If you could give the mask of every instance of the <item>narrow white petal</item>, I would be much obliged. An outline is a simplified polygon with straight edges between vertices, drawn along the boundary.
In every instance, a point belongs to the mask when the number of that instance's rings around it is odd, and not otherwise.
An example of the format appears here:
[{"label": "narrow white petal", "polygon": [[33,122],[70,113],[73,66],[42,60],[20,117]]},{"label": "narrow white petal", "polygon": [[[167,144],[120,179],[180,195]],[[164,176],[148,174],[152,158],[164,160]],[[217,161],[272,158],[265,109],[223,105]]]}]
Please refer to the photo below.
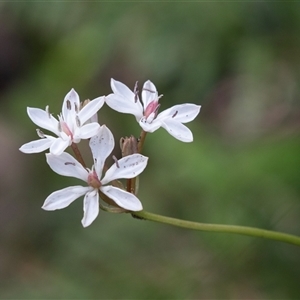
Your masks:
[{"label": "narrow white petal", "polygon": [[49,148],[53,142],[53,140],[47,138],[43,138],[43,139],[36,140],[25,144],[20,147],[19,149],[21,152],[30,154],[31,153],[38,153],[43,151]]},{"label": "narrow white petal", "polygon": [[144,131],[149,132],[151,133],[155,131],[162,126],[162,124],[160,120],[156,119],[153,120],[152,123],[149,123],[145,122],[142,118],[139,122],[140,125]]},{"label": "narrow white petal", "polygon": [[46,159],[48,164],[53,171],[60,175],[65,176],[77,178],[87,182],[88,176],[88,171],[72,156],[68,153],[64,152],[60,155],[58,156],[50,153],[46,154]]},{"label": "narrow white petal", "polygon": [[105,97],[103,96],[101,97],[99,97],[91,101],[86,105],[82,108],[78,114],[78,116],[82,125],[96,114],[103,105],[104,103]]},{"label": "narrow white petal", "polygon": [[129,100],[121,95],[111,94],[105,97],[106,101],[106,104],[113,109],[121,113],[125,113],[134,115],[137,119],[140,119],[143,115],[143,108],[139,100],[136,102],[129,101]]},{"label": "narrow white petal", "polygon": [[149,103],[155,100],[157,100],[158,96],[158,94],[155,85],[149,80],[144,83],[142,93],[142,99],[144,107],[144,109],[146,109]]},{"label": "narrow white petal", "polygon": [[174,120],[168,119],[163,122],[162,123],[162,127],[166,129],[168,132],[170,134],[177,139],[183,142],[192,142],[193,140],[193,136],[191,131],[184,125],[179,122],[178,122]]},{"label": "narrow white petal", "polygon": [[99,189],[103,192],[103,193],[111,199],[118,205],[123,208],[132,211],[139,211],[143,209],[142,205],[139,199],[134,195],[128,192],[118,188],[111,186],[104,186]]},{"label": "narrow white petal", "polygon": [[27,107],[27,113],[31,120],[37,125],[42,128],[50,131],[58,135],[59,134],[58,127],[58,121],[50,114],[44,110],[37,108],[35,108]]},{"label": "narrow white petal", "polygon": [[90,124],[86,124],[81,127],[76,129],[74,135],[74,140],[79,139],[86,139],[90,138],[98,133],[100,129],[100,125],[97,123],[88,123]]},{"label": "narrow white petal", "polygon": [[62,114],[63,118],[67,124],[71,127],[70,125],[74,123],[78,110],[79,112],[80,105],[80,101],[79,96],[76,91],[72,88],[69,93],[65,96],[62,107]]},{"label": "narrow white petal", "polygon": [[123,179],[133,178],[139,175],[145,168],[147,164],[148,158],[140,154],[132,154],[121,159],[116,163],[112,165],[106,173],[104,177],[101,181],[102,184],[105,184],[113,180],[118,179],[125,178]]},{"label": "narrow white petal", "polygon": [[134,99],[135,95],[127,86],[119,81],[117,81],[113,79],[111,79],[111,87],[114,94],[124,97],[127,101],[132,102],[134,103],[135,101]]},{"label": "narrow white petal", "polygon": [[96,172],[99,178],[101,178],[102,174],[102,170],[106,159],[110,154],[112,151],[114,147],[114,139],[113,135],[109,129],[104,125],[100,127],[100,128],[97,135],[92,137],[90,140],[89,146],[90,146],[95,164]]},{"label": "narrow white petal", "polygon": [[90,192],[86,193],[85,197],[84,198],[84,214],[83,218],[81,222],[82,222],[83,227],[87,227],[88,226],[95,220],[99,213],[99,195],[97,190],[93,190]]},{"label": "narrow white petal", "polygon": [[159,120],[163,121],[165,119],[169,119],[170,117],[176,121],[180,122],[181,123],[186,123],[191,121],[195,119],[195,117],[199,114],[201,106],[193,104],[187,103],[179,105],[176,105],[162,112],[157,116],[157,120]]},{"label": "narrow white petal", "polygon": [[86,193],[91,189],[90,187],[74,186],[70,187],[68,187],[54,192],[48,196],[44,203],[42,207],[45,210],[51,211],[59,209],[62,209],[68,206],[75,200]]},{"label": "narrow white petal", "polygon": [[51,153],[55,155],[60,155],[71,143],[71,138],[69,137],[68,139],[64,140],[61,138],[56,138],[53,142],[50,147],[50,153]]}]

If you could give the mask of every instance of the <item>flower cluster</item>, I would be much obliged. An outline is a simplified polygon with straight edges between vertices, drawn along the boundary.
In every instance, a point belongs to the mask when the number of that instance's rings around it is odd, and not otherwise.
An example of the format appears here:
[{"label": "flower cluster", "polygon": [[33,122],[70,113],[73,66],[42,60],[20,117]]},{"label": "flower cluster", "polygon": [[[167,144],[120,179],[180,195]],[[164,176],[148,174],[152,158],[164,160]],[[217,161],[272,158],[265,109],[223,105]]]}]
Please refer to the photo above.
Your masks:
[{"label": "flower cluster", "polygon": [[[137,197],[135,188],[136,178],[146,167],[149,158],[140,154],[145,139],[122,138],[122,156],[119,160],[113,156],[115,163],[109,169],[106,165],[106,161],[113,151],[115,144],[113,135],[106,125],[99,126],[97,115],[104,103],[116,111],[134,115],[142,130],[141,136],[145,137],[147,132],[153,132],[162,127],[178,140],[185,142],[190,142],[194,139],[191,132],[183,123],[192,121],[200,111],[201,106],[193,104],[186,104],[176,105],[158,114],[160,105],[159,100],[162,95],[158,95],[155,85],[149,80],[144,83],[140,100],[136,84],[133,91],[119,81],[112,79],[111,86],[113,93],[107,96],[102,96],[90,101],[85,101],[82,105],[76,92],[73,88],[64,98],[62,110],[57,119],[49,112],[49,106],[45,110],[28,107],[27,112],[30,119],[41,128],[52,132],[55,136],[45,134],[41,129],[37,129],[37,133],[40,139],[27,143],[20,147],[20,151],[27,153],[38,153],[50,149],[46,156],[46,160],[51,169],[59,175],[77,178],[85,182],[84,186],[78,185],[65,188],[54,192],[47,197],[42,207],[45,210],[55,210],[65,208],[78,198],[84,195],[84,215],[81,223],[85,227],[90,225],[98,215],[100,209],[116,212],[139,211],[143,209],[141,202]],[[91,169],[87,168],[77,145],[83,139],[89,139],[89,145],[93,159],[93,165]],[[73,150],[75,157],[64,151],[70,146]],[[117,179],[127,179],[126,187]]]}]

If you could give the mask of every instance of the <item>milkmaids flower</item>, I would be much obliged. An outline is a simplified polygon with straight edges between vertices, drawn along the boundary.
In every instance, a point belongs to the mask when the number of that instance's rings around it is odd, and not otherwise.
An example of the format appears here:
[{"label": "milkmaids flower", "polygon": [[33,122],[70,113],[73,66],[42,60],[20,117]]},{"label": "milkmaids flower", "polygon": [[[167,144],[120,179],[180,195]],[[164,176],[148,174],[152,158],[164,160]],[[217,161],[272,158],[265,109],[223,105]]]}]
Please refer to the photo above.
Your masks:
[{"label": "milkmaids flower", "polygon": [[41,139],[24,144],[19,150],[25,153],[38,153],[50,148],[50,154],[59,155],[69,146],[73,143],[79,143],[81,139],[86,139],[90,138],[98,132],[100,125],[96,122],[84,124],[92,118],[93,118],[98,111],[104,104],[104,97],[99,97],[89,102],[80,111],[80,101],[77,93],[73,88],[65,97],[62,106],[62,113],[58,116],[58,120],[53,117],[49,112],[49,108],[47,106],[45,110],[28,107],[27,110],[28,115],[33,122],[40,127],[54,133],[57,137],[44,134],[40,129],[37,129],[37,133]]},{"label": "milkmaids flower", "polygon": [[61,175],[78,178],[86,182],[88,186],[72,186],[54,192],[47,197],[42,208],[46,210],[53,210],[65,208],[78,198],[84,195],[84,215],[81,222],[84,227],[89,226],[95,219],[99,212],[99,190],[115,202],[119,206],[130,211],[138,211],[142,210],[142,204],[136,196],[122,189],[106,184],[114,180],[122,178],[126,179],[133,178],[139,175],[146,167],[148,158],[140,154],[134,154],[124,157],[112,165],[106,172],[102,179],[102,175],[105,161],[112,151],[114,147],[114,139],[112,134],[107,127],[103,125],[96,136],[92,137],[90,141],[90,146],[93,156],[94,164],[91,170],[85,168],[74,158],[69,154],[65,152],[58,156],[51,154],[46,154],[47,162],[53,171]]},{"label": "milkmaids flower", "polygon": [[159,128],[162,127],[178,140],[185,142],[189,142],[193,141],[193,136],[190,130],[184,125],[181,123],[186,123],[192,121],[197,116],[200,111],[201,106],[188,103],[174,106],[158,114],[159,106],[159,100],[161,96],[158,95],[155,85],[149,80],[144,83],[142,94],[142,103],[140,102],[136,88],[132,92],[126,85],[111,78],[111,87],[114,92],[106,97],[106,103],[113,109],[119,112],[124,113],[133,114],[144,131],[149,132],[153,132]]}]

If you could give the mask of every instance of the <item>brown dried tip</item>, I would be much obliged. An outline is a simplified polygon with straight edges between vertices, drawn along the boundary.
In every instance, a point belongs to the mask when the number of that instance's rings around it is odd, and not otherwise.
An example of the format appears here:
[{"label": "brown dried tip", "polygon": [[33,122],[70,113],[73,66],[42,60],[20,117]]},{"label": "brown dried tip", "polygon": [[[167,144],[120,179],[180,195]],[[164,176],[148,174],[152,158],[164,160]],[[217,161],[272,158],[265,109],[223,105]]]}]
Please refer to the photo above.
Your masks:
[{"label": "brown dried tip", "polygon": [[131,136],[129,137],[121,138],[120,141],[120,146],[122,154],[122,157],[124,157],[138,152],[138,143],[137,139],[133,136]]},{"label": "brown dried tip", "polygon": [[80,110],[90,102],[90,99],[88,99],[84,100],[84,101],[80,103]]}]

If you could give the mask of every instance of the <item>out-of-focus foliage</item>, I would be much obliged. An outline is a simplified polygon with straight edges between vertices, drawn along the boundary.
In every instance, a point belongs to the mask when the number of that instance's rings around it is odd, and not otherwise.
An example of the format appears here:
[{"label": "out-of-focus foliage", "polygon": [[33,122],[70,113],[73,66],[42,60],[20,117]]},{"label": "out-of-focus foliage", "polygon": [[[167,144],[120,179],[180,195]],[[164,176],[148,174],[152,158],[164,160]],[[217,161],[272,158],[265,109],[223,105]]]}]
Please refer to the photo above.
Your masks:
[{"label": "out-of-focus foliage", "polygon": [[[59,113],[64,95],[73,87],[83,100],[110,93],[109,79],[114,78],[133,88],[137,79],[140,87],[147,78],[153,81],[162,95],[162,109],[184,102],[202,104],[202,110],[196,120],[188,125],[194,133],[194,142],[186,145],[174,139],[162,129],[147,136],[144,153],[150,157],[148,169],[140,176],[140,198],[146,210],[175,217],[204,222],[244,225],[257,227],[300,235],[300,175],[300,109],[299,105],[300,57],[300,3],[234,2],[199,3],[103,2],[31,2],[5,3],[0,4],[0,137],[1,141],[0,224],[0,298],[11,299],[88,299],[202,299],[213,298],[278,299],[299,298],[300,250],[296,246],[242,236],[195,232],[134,219],[127,215],[114,215],[101,211],[97,220],[87,230],[81,227],[82,200],[61,211],[47,212],[40,209],[44,199],[53,191],[78,182],[56,175],[46,165],[44,154],[24,155],[17,150],[22,144],[36,138],[35,127],[26,115],[26,106],[45,108],[47,104],[55,115]],[[105,106],[99,113],[99,123],[109,126],[117,138],[131,134],[138,136],[140,131],[133,116],[117,114]]]}]

